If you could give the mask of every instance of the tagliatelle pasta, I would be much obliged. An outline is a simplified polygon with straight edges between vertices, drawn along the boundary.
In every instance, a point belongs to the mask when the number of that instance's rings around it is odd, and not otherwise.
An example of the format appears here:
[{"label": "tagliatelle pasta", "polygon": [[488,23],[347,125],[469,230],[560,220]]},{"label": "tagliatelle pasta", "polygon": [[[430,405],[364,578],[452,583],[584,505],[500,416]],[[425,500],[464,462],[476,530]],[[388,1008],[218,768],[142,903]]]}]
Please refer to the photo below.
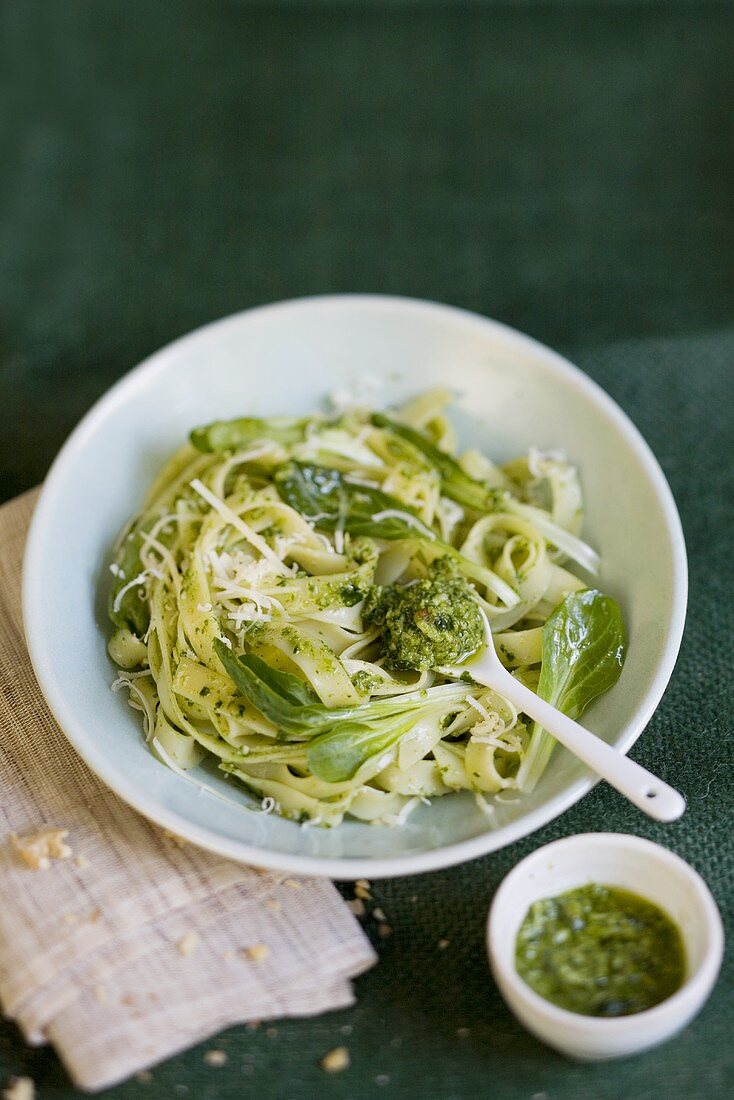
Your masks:
[{"label": "tagliatelle pasta", "polygon": [[525,683],[536,687],[543,655],[543,624],[565,597],[586,587],[571,567],[597,571],[598,555],[580,539],[583,500],[576,470],[560,456],[535,451],[500,468],[476,450],[454,457],[456,435],[445,413],[448,394],[430,390],[390,417],[360,407],[302,418],[242,419],[199,427],[157,478],[142,509],[123,534],[115,552],[109,610],[115,628],[108,650],[119,670],[113,688],[126,687],[131,705],[142,712],[146,736],[163,762],[185,773],[208,755],[263,805],[290,818],[333,827],[347,814],[362,821],[398,824],[421,802],[466,789],[485,799],[518,784],[529,747],[540,734],[498,694],[450,671],[481,644],[481,608],[490,621],[500,659]]}]

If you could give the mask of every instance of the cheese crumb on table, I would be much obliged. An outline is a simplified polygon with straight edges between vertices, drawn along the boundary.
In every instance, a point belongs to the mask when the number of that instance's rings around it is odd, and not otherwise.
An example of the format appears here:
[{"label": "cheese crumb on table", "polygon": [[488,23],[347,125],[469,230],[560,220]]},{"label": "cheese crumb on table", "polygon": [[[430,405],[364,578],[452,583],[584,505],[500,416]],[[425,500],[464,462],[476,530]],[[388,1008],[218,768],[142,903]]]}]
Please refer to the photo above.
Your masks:
[{"label": "cheese crumb on table", "polygon": [[184,935],[177,945],[179,953],[185,957],[190,955],[196,950],[200,938],[198,933],[192,930]]},{"label": "cheese crumb on table", "polygon": [[224,1050],[216,1049],[211,1049],[204,1052],[203,1059],[206,1064],[213,1067],[222,1067],[228,1062],[228,1055]]},{"label": "cheese crumb on table", "polygon": [[346,1070],[350,1064],[350,1057],[348,1049],[344,1045],[331,1050],[324,1055],[320,1062],[321,1067],[328,1073],[336,1073]]},{"label": "cheese crumb on table", "polygon": [[355,916],[360,917],[365,915],[365,908],[364,901],[359,898],[355,898],[346,902],[346,905]]},{"label": "cheese crumb on table", "polygon": [[269,957],[270,953],[270,948],[265,944],[260,943],[251,946],[244,949],[243,955],[248,961],[257,962],[262,961]]},{"label": "cheese crumb on table", "polygon": [[3,1100],[34,1100],[35,1096],[35,1084],[33,1079],[29,1077],[24,1076],[22,1077],[12,1077],[3,1091]]},{"label": "cheese crumb on table", "polygon": [[448,947],[450,943],[450,939],[440,939],[437,943],[438,950],[444,950]]},{"label": "cheese crumb on table", "polygon": [[11,842],[22,860],[33,870],[44,870],[50,868],[52,860],[62,860],[71,857],[74,851],[65,842],[69,829],[53,828],[46,828],[25,836],[11,835]]}]

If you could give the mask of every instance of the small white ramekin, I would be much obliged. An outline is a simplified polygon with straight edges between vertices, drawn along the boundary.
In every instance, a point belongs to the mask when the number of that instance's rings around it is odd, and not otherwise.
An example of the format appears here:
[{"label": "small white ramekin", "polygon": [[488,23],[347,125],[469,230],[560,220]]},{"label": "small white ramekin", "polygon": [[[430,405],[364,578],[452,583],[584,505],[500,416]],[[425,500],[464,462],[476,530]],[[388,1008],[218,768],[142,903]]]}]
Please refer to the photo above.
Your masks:
[{"label": "small white ramekin", "polygon": [[[493,976],[504,998],[519,1021],[538,1038],[568,1056],[585,1062],[628,1056],[660,1044],[682,1029],[699,1011],[712,990],[721,965],[724,939],[722,923],[715,901],[701,876],[679,857],[662,846],[629,834],[589,833],[565,838],[540,848],[517,865],[501,883],[490,909],[487,928],[487,945]],[[607,1018],[584,1016],[558,1007],[536,994],[515,970],[515,947],[517,934],[530,905],[541,898],[550,897],[593,882],[625,888],[647,898],[668,913],[680,929],[685,948],[687,968],[685,982],[677,992],[653,1008],[630,1016]]]}]

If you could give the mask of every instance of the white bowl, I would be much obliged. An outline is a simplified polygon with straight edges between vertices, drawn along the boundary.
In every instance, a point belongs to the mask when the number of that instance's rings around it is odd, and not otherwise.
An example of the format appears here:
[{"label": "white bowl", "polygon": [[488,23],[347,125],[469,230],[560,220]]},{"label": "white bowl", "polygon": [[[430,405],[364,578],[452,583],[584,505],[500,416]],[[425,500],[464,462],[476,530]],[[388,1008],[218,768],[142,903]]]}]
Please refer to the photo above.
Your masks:
[{"label": "white bowl", "polygon": [[[487,926],[488,951],[494,978],[512,1012],[538,1038],[570,1057],[587,1062],[622,1057],[659,1045],[680,1030],[698,1013],[713,988],[721,965],[724,938],[720,915],[710,891],[698,873],[670,850],[639,837],[613,833],[591,833],[568,837],[545,846],[525,858],[505,877],[493,900]],[[680,928],[686,955],[686,977],[681,989],[657,1006],[633,1015],[614,1018],[590,1017],[567,1011],[540,997],[516,972],[514,958],[517,933],[532,902],[557,895],[592,882],[625,888],[662,907]]]},{"label": "white bowl", "polygon": [[483,815],[470,795],[450,795],[418,810],[403,827],[389,829],[348,822],[336,830],[304,829],[280,818],[247,811],[248,795],[210,770],[199,772],[222,797],[197,790],[154,758],[143,741],[137,714],[108,689],[113,671],[106,654],[105,594],[109,548],[123,523],[135,511],[159,466],[197,423],[244,414],[303,413],[321,405],[326,394],[376,376],[383,382],[376,402],[387,404],[441,382],[457,392],[455,419],[463,445],[480,445],[501,461],[532,446],[562,448],[580,465],[587,498],[586,536],[605,559],[599,585],[621,602],[630,638],[628,658],[619,683],[585,717],[591,730],[626,752],[650,719],[669,679],[679,647],[686,607],[686,558],[680,523],[668,485],[653,455],[630,421],[600,388],[556,353],[502,325],[447,306],[396,298],[345,296],[295,300],[242,313],[203,328],[157,353],[114,386],[83,419],[60,452],[48,476],[31,527],[25,559],[24,612],[29,651],[45,698],[76,749],[102,780],[139,811],[191,841],[232,858],[262,866],[340,878],[381,877],[425,871],[479,856],[532,832],[574,804],[595,782],[587,768],[559,749],[534,793],[519,800],[498,803],[493,819]]}]

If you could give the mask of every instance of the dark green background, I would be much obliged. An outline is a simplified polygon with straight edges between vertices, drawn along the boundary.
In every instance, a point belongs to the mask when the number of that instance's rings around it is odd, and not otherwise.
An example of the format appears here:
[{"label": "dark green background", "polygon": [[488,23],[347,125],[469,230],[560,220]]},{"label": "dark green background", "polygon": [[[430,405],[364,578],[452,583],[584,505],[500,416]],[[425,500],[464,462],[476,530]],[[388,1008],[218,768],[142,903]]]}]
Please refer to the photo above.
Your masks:
[{"label": "dark green background", "polygon": [[[155,1070],[153,1083],[123,1085],[115,1096],[309,1100],[313,1097],[501,1098],[531,1100],[730,1096],[734,1090],[732,962],[702,1015],[675,1043],[621,1065],[574,1066],[535,1042],[513,1021],[490,982],[483,949],[483,924],[492,890],[520,856],[559,835],[606,827],[665,841],[706,874],[731,930],[734,889],[730,584],[734,386],[732,148],[734,7],[715,3],[225,3],[2,0],[0,15],[0,489],[4,499],[39,481],[69,429],[110,383],[152,350],[199,324],[249,305],[302,294],[355,290],[400,293],[449,301],[506,321],[571,354],[633,417],[662,461],[681,509],[690,554],[692,599],[681,657],[665,700],[633,755],[685,790],[690,810],[676,826],[655,827],[607,790],[597,789],[562,819],[520,844],[459,869],[378,885],[375,893],[396,931],[379,945],[381,964],[357,983],[357,1007],[331,1017],[277,1024],[277,1035],[236,1028],[215,1043],[231,1055],[224,1070],[204,1066],[201,1047]],[[76,1096],[51,1051],[27,1051],[9,1024],[0,1032],[0,1070],[34,1075],[44,1098]],[[351,1047],[352,1069],[333,1079],[316,1067],[319,1056],[341,1042]]]}]

